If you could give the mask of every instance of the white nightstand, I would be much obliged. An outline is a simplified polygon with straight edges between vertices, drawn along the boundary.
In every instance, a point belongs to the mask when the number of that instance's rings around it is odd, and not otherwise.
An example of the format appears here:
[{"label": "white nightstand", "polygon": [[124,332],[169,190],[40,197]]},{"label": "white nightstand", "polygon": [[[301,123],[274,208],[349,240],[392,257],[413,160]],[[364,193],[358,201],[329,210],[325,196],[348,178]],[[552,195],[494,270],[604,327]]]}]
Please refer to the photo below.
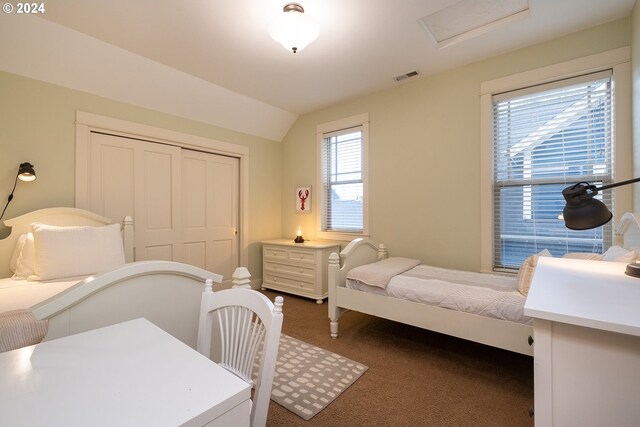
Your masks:
[{"label": "white nightstand", "polygon": [[335,242],[307,242],[298,244],[293,242],[293,238],[276,240],[263,241],[263,278],[262,289],[268,288],[315,299],[318,304],[323,304],[323,299],[328,296],[327,273],[328,257],[333,252],[340,253],[340,244]]}]

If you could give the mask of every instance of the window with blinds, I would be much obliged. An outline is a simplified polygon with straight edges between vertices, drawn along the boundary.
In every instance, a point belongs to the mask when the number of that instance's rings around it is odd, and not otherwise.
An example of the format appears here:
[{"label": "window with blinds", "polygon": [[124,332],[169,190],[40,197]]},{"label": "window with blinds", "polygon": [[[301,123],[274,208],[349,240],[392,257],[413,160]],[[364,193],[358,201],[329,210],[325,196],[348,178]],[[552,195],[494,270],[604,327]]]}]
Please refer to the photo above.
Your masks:
[{"label": "window with blinds", "polygon": [[[561,193],[564,188],[577,182],[587,182],[599,186],[613,182],[614,161],[613,102],[614,95],[611,70],[500,94],[493,96],[493,165],[494,269],[517,269],[525,258],[547,248],[555,257],[571,252],[600,252],[611,244],[612,234],[611,223],[591,230],[575,231],[565,228],[561,215],[565,204]],[[614,211],[612,191],[603,191],[596,196]]]},{"label": "window with blinds", "polygon": [[321,175],[323,196],[322,197],[322,231],[357,233],[363,232],[364,173],[363,168],[363,130],[362,126],[322,134],[321,150]]}]

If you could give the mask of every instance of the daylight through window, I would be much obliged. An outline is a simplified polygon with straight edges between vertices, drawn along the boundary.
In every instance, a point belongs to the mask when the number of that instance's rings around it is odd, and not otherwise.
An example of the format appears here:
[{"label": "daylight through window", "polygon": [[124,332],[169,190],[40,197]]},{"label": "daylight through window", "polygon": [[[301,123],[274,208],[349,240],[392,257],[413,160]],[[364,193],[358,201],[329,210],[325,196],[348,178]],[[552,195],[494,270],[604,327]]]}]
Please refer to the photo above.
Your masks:
[{"label": "daylight through window", "polygon": [[[566,228],[561,218],[564,202],[561,192],[566,186],[579,182],[588,182],[599,186],[613,182],[614,159],[613,104],[613,85],[610,71],[597,73],[496,95],[492,97],[493,113],[493,185],[494,227],[494,269],[517,269],[525,258],[544,249],[550,250],[555,257],[570,252],[600,252],[611,244],[611,224],[591,230],[573,231]],[[597,196],[613,211],[612,191],[605,191]]]}]

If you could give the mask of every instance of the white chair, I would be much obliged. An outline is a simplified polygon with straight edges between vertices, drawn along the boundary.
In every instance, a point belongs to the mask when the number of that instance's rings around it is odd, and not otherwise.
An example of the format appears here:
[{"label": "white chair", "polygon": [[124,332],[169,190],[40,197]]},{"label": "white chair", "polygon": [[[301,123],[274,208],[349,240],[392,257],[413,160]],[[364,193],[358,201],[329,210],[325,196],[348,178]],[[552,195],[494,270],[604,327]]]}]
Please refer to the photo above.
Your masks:
[{"label": "white chair", "polygon": [[[212,282],[208,279],[202,296],[197,345],[197,350],[253,386],[254,392],[250,418],[251,427],[265,426],[266,422],[281,332],[283,317],[282,310],[283,300],[281,296],[275,297],[275,305],[264,295],[254,290],[238,288],[212,292]],[[254,384],[252,374],[258,350],[262,350],[257,377]]]}]

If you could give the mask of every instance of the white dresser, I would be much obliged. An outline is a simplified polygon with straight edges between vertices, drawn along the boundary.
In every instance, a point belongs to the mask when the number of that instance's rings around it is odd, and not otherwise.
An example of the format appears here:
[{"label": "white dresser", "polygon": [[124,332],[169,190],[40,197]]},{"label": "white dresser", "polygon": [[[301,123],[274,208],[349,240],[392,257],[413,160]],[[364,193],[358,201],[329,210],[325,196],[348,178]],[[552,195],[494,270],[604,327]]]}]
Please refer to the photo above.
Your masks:
[{"label": "white dresser", "polygon": [[267,288],[315,299],[318,304],[322,304],[324,298],[328,296],[327,268],[329,255],[333,252],[340,253],[340,244],[335,242],[308,242],[297,244],[290,240],[283,239],[263,241],[263,278],[262,289]]},{"label": "white dresser", "polygon": [[640,426],[640,279],[624,275],[625,263],[618,263],[541,257],[538,262],[530,291],[524,309],[525,314],[534,318],[534,373],[535,425],[547,427],[556,426],[568,427],[575,426]]}]

